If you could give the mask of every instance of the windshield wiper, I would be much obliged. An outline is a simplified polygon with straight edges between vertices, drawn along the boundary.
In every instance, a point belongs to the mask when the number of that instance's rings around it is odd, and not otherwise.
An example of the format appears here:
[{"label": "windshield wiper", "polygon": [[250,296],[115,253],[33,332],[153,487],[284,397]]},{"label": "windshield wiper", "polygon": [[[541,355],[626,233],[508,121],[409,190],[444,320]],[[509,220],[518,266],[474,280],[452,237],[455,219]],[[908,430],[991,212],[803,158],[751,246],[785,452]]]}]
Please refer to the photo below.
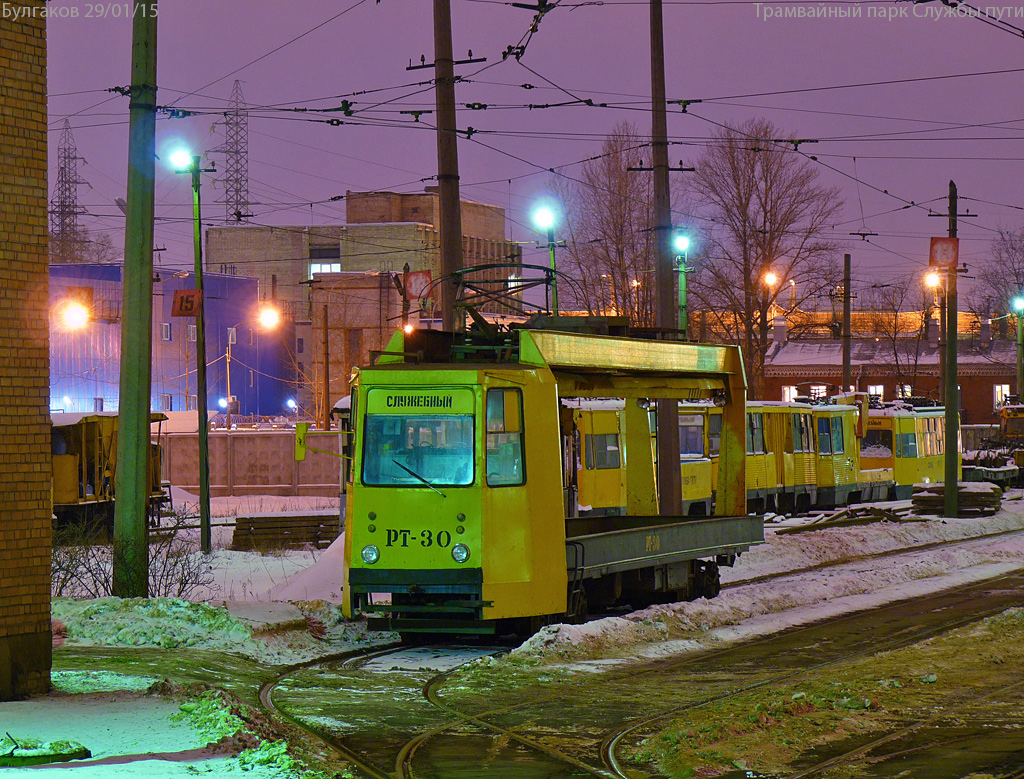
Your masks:
[{"label": "windshield wiper", "polygon": [[411,469],[394,459],[391,459],[393,463],[433,490],[443,498],[447,496],[439,490],[429,481],[415,472]]}]

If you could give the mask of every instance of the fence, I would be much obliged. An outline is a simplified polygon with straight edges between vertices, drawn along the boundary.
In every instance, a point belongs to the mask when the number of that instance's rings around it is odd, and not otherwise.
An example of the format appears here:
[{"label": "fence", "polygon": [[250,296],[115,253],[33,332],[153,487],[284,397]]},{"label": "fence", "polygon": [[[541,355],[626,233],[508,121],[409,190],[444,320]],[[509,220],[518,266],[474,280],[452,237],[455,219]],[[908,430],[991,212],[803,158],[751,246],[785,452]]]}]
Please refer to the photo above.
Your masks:
[{"label": "fence", "polygon": [[[236,430],[210,431],[209,440],[210,497],[257,495],[336,497],[340,494],[341,457],[308,451],[305,461],[297,462],[294,457],[295,430]],[[163,447],[163,478],[175,486],[198,495],[199,476],[198,433],[175,433],[162,433],[158,439]],[[335,453],[339,452],[340,434],[323,434],[311,439],[311,446]]]}]

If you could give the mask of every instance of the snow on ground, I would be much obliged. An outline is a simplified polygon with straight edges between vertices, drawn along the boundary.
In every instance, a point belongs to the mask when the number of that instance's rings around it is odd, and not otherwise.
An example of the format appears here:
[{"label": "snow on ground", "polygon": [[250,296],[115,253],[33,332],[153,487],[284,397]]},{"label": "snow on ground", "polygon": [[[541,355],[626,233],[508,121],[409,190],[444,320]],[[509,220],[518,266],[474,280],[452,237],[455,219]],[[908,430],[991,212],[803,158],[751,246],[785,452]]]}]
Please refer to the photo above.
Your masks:
[{"label": "snow on ground", "polygon": [[[715,599],[660,606],[575,626],[548,626],[511,654],[596,672],[629,658],[652,658],[766,634],[791,626],[981,579],[1024,566],[1024,539],[984,537],[995,533],[1024,529],[1024,503],[1018,490],[998,514],[986,518],[888,522],[779,535],[769,524],[765,543],[742,555],[735,568],[722,570],[723,583],[732,584]],[[54,602],[54,616],[67,624],[68,644],[55,652],[74,651],[75,646],[106,645],[199,648],[241,653],[271,664],[290,663],[368,642],[363,626],[342,621],[335,605],[340,598],[343,537],[324,552],[287,552],[270,556],[219,549],[208,557],[215,582],[188,602],[172,599],[125,601],[116,598]],[[77,765],[75,778],[122,776],[180,777],[198,772],[227,777],[242,770],[238,760],[192,752],[208,742],[170,719],[174,705],[130,692],[108,692],[132,687],[126,680],[54,675],[57,692],[28,701],[0,704],[0,729],[44,740],[59,738],[79,740],[108,762],[92,767]],[[291,499],[287,506],[268,499],[214,499],[215,516],[232,516],[262,505],[265,511],[322,509],[324,499]],[[978,537],[968,549],[919,550],[880,563],[858,558],[882,551]],[[845,565],[801,573],[773,583],[743,583],[759,576],[845,560]],[[260,779],[288,774],[281,767],[265,766],[245,773]],[[302,623],[319,623],[326,640],[313,639]],[[158,741],[137,742],[139,733],[158,733]],[[168,753],[156,758],[139,755],[143,751]],[[59,771],[57,766],[32,770]],[[150,680],[134,681],[136,689]]]},{"label": "snow on ground", "polygon": [[[924,521],[890,522],[815,530],[783,535],[766,528],[766,543],[743,554],[734,569],[722,568],[722,582],[733,584],[715,599],[656,606],[619,617],[611,617],[579,625],[556,625],[545,628],[511,654],[554,662],[577,660],[581,669],[593,669],[589,662],[592,657],[612,655],[625,659],[657,657],[747,639],[844,613],[853,612],[987,578],[1024,567],[1024,538],[986,537],[994,534],[1024,529],[1024,505],[1017,490],[1013,500],[1004,501],[1002,510],[994,516],[965,519],[930,518]],[[910,552],[881,563],[862,557],[888,550],[976,538],[968,547],[955,550],[940,548]],[[744,581],[768,574],[799,570],[825,563],[848,560],[844,565],[802,572],[777,580],[744,585]]]}]

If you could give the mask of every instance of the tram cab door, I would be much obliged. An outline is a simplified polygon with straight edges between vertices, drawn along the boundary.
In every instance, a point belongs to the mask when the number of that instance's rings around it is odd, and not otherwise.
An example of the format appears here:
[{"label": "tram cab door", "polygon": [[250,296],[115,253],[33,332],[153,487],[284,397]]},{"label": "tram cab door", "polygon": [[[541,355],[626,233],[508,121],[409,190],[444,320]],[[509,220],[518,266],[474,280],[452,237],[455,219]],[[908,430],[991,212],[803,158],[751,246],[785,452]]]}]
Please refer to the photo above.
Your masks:
[{"label": "tram cab door", "polygon": [[581,447],[581,437],[572,408],[559,405],[562,448],[563,476],[563,505],[565,519],[579,516],[579,504],[578,471],[581,465],[582,452]]}]

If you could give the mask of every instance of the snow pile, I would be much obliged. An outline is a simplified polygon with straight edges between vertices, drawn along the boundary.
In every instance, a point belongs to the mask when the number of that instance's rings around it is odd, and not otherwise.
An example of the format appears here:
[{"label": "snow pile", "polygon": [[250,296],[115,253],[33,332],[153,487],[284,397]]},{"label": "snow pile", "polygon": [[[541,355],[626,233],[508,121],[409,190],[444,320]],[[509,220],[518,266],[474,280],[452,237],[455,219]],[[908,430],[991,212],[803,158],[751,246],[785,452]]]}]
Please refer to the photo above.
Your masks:
[{"label": "snow pile", "polygon": [[95,600],[54,599],[52,616],[64,624],[68,646],[123,646],[171,649],[190,648],[237,653],[271,665],[298,663],[331,653],[396,641],[395,633],[367,631],[364,621],[347,622],[336,606],[320,601],[299,602],[282,617],[280,604],[232,603],[218,606],[168,598],[126,599],[109,597]]},{"label": "snow pile", "polygon": [[[870,608],[884,603],[991,577],[1024,566],[1024,538],[984,538],[988,533],[1024,529],[1024,508],[1018,502],[1014,512],[976,520],[956,520],[846,527],[782,536],[766,533],[768,543],[745,554],[734,571],[723,570],[723,581],[730,577],[735,584],[714,599],[655,606],[619,617],[610,617],[579,625],[555,625],[546,627],[511,653],[510,657],[552,662],[585,660],[606,654],[631,654],[642,659],[715,646],[724,641],[739,641],[842,613]],[[978,536],[966,549],[937,548],[906,553],[883,562],[858,557],[875,552]],[[850,562],[816,571],[805,571],[768,582],[743,584],[743,579],[848,558]]]},{"label": "snow pile", "polygon": [[298,601],[321,600],[332,602],[341,602],[343,586],[344,539],[344,531],[323,553],[313,565],[298,572],[280,584],[272,587],[267,593],[267,599],[278,601]]},{"label": "snow pile", "polygon": [[54,690],[69,694],[125,691],[138,692],[144,692],[160,680],[154,677],[125,675],[107,671],[51,671],[51,683]]},{"label": "snow pile", "polygon": [[1024,529],[1024,502],[1004,499],[1002,511],[989,517],[937,519],[917,522],[879,523],[822,529],[800,533],[777,535],[768,527],[765,534],[766,543],[752,548],[740,557],[735,568],[721,568],[722,583],[732,583],[775,573],[806,568],[833,561],[853,559],[894,549],[955,541],[1010,531]]},{"label": "snow pile", "polygon": [[167,648],[202,647],[241,652],[251,638],[250,629],[230,616],[227,609],[170,598],[142,599],[106,598],[79,601],[60,599],[53,602],[53,615],[66,626],[69,643],[111,646],[143,646]]}]

